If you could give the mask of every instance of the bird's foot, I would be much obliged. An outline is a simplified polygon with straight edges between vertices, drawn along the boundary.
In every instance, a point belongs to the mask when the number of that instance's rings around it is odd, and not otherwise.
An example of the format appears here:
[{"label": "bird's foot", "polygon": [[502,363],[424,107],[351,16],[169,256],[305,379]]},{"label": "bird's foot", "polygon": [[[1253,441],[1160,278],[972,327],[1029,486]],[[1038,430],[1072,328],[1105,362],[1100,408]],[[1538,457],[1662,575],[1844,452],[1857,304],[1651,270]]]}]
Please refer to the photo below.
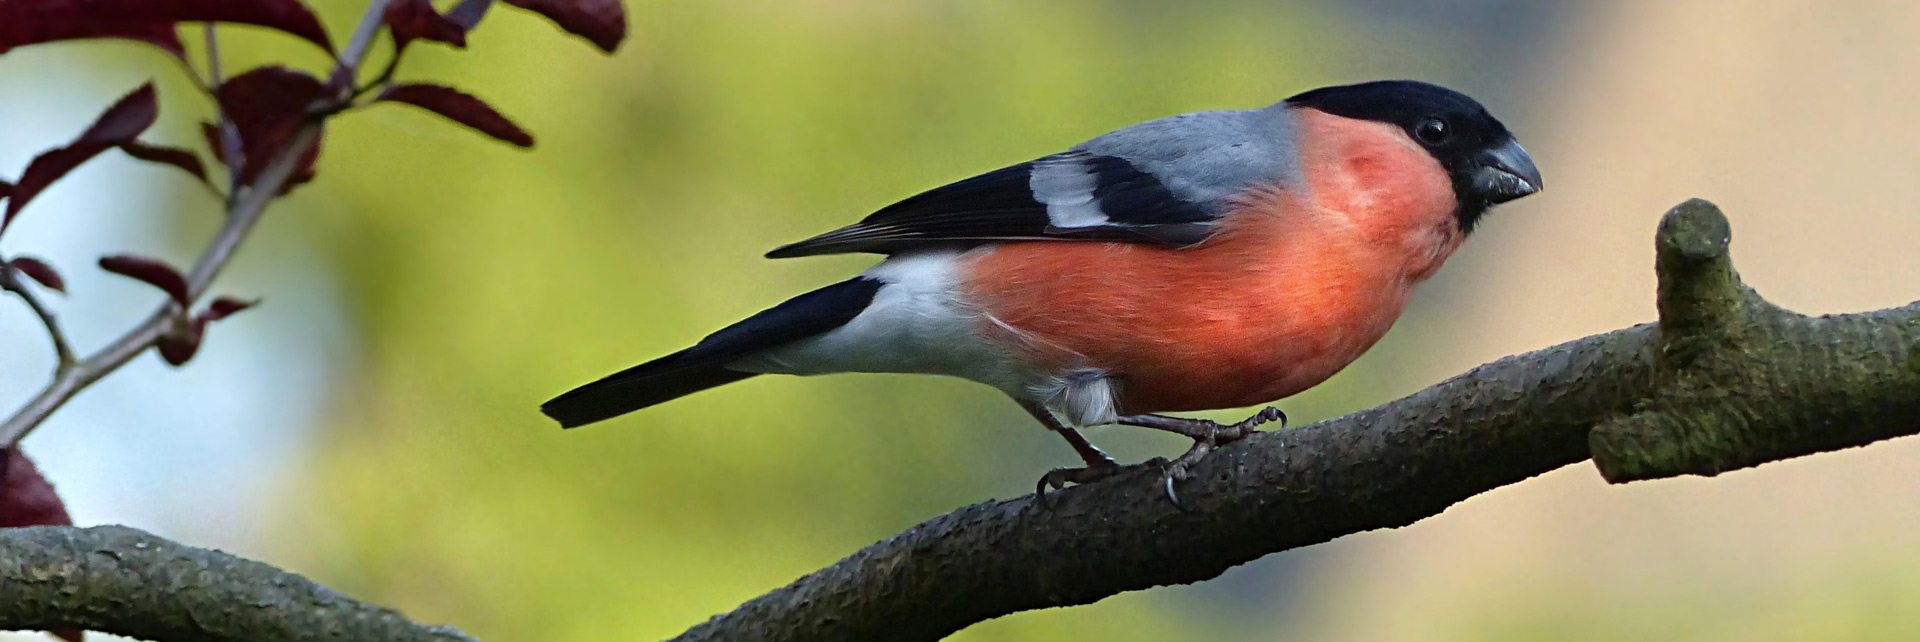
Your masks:
[{"label": "bird's foot", "polygon": [[1187,480],[1192,466],[1218,446],[1241,440],[1255,432],[1260,425],[1277,420],[1283,429],[1286,425],[1287,419],[1285,413],[1274,407],[1267,407],[1250,417],[1237,423],[1223,424],[1209,420],[1147,415],[1121,417],[1119,423],[1165,430],[1186,436],[1194,440],[1193,446],[1186,453],[1163,465],[1162,489],[1169,501],[1179,508],[1185,509],[1175,491],[1175,482]]},{"label": "bird's foot", "polygon": [[1043,475],[1036,486],[1036,495],[1042,504],[1046,504],[1049,491],[1063,489],[1070,484],[1077,485],[1088,484],[1146,468],[1165,469],[1169,462],[1164,458],[1157,457],[1145,462],[1129,465],[1121,465],[1110,459],[1099,461],[1089,460],[1086,466],[1075,468],[1056,468]]},{"label": "bird's foot", "polygon": [[1186,436],[1198,442],[1205,441],[1220,445],[1240,440],[1257,431],[1259,426],[1272,421],[1279,421],[1283,429],[1288,421],[1285,413],[1274,407],[1267,407],[1247,419],[1231,424],[1222,424],[1210,420],[1156,415],[1131,415],[1118,418],[1117,423],[1160,430]]},{"label": "bird's foot", "polygon": [[1076,433],[1064,432],[1075,445],[1087,465],[1079,468],[1058,468],[1050,471],[1040,479],[1036,486],[1036,495],[1044,506],[1049,489],[1060,490],[1071,484],[1087,484],[1145,468],[1156,468],[1162,472],[1161,483],[1164,494],[1177,508],[1185,509],[1175,491],[1175,482],[1187,480],[1191,467],[1218,446],[1241,440],[1254,433],[1263,424],[1278,420],[1284,429],[1287,419],[1285,413],[1274,407],[1267,407],[1241,422],[1223,424],[1209,420],[1152,415],[1139,415],[1120,417],[1117,423],[1158,429],[1189,437],[1195,442],[1188,451],[1172,461],[1159,457],[1137,464],[1123,466],[1090,445],[1080,447],[1085,442]]},{"label": "bird's foot", "polygon": [[1232,424],[1222,425],[1210,421],[1205,423],[1214,425],[1215,430],[1214,435],[1215,445],[1222,445],[1243,439],[1258,431],[1258,427],[1266,423],[1278,421],[1281,429],[1286,429],[1288,418],[1284,412],[1275,407],[1268,406],[1246,419]]}]

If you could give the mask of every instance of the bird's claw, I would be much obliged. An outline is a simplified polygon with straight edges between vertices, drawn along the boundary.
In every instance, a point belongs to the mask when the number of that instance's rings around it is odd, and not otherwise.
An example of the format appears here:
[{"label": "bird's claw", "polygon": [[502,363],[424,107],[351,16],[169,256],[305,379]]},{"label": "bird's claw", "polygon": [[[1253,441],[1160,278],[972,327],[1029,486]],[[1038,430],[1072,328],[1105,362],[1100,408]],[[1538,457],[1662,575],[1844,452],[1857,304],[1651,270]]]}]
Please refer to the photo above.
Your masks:
[{"label": "bird's claw", "polygon": [[1188,508],[1182,504],[1175,491],[1175,482],[1184,481],[1190,477],[1191,467],[1212,450],[1218,442],[1217,438],[1207,438],[1205,439],[1196,439],[1194,445],[1185,453],[1170,462],[1163,459],[1163,491],[1168,500],[1177,508],[1184,511]]},{"label": "bird's claw", "polygon": [[1110,476],[1120,468],[1118,465],[1110,467],[1097,467],[1091,466],[1075,468],[1056,468],[1043,475],[1036,486],[1036,494],[1044,496],[1048,489],[1058,490],[1063,489],[1070,484],[1081,484],[1090,483]]},{"label": "bird's claw", "polygon": [[1060,490],[1069,485],[1082,485],[1092,483],[1144,468],[1152,467],[1164,469],[1168,464],[1167,460],[1161,456],[1141,463],[1129,465],[1120,465],[1110,460],[1102,464],[1091,464],[1087,466],[1075,468],[1056,468],[1043,475],[1036,485],[1036,495],[1041,505],[1048,506],[1049,490]]},{"label": "bird's claw", "polygon": [[1258,431],[1258,427],[1269,422],[1278,421],[1281,429],[1286,429],[1288,420],[1287,414],[1275,407],[1269,406],[1264,408],[1249,418],[1233,424],[1224,426],[1217,426],[1214,436],[1217,446],[1240,440]]},{"label": "bird's claw", "polygon": [[1193,437],[1195,443],[1188,451],[1170,462],[1163,460],[1163,489],[1166,496],[1175,507],[1184,510],[1188,510],[1180,501],[1175,491],[1175,482],[1188,480],[1192,466],[1218,446],[1241,440],[1257,431],[1258,426],[1277,420],[1283,430],[1286,426],[1288,419],[1284,412],[1269,405],[1245,420],[1227,425],[1209,421],[1204,423],[1211,429]]},{"label": "bird's claw", "polygon": [[1278,421],[1280,429],[1286,430],[1289,418],[1283,411],[1276,407],[1269,406],[1264,408],[1253,416],[1241,423],[1248,424],[1250,430],[1254,427],[1267,422]]}]

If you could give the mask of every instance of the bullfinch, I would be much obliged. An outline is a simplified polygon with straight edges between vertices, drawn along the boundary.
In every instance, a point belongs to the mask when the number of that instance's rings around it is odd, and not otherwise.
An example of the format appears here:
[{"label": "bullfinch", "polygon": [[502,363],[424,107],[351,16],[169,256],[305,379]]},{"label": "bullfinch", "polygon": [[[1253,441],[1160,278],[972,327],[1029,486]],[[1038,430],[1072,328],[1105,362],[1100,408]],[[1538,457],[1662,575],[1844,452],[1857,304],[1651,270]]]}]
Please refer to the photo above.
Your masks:
[{"label": "bullfinch", "polygon": [[858,223],[774,249],[769,259],[863,252],[887,257],[855,278],[808,292],[713,333],[690,347],[588,383],[546,402],[541,410],[567,428],[592,423],[761,374],[918,373],[957,377],[996,387],[1073,447],[1085,466],[1055,469],[1040,479],[1039,490],[1095,481],[1125,469],[1079,434],[1078,427],[1119,424],[1170,431],[1193,439],[1193,448],[1171,462],[1161,459],[1168,495],[1189,466],[1216,446],[1243,438],[1260,424],[1285,417],[1272,407],[1234,425],[1155,414],[1261,405],[1293,395],[1326,380],[1376,343],[1402,313],[1415,286],[1433,276],[1492,206],[1535,193],[1543,184],[1536,165],[1503,124],[1473,99],[1442,87],[1417,81],[1382,81],[1314,89],[1260,109],[1192,112],[1127,126],[1057,153],[938,187],[882,208]]}]

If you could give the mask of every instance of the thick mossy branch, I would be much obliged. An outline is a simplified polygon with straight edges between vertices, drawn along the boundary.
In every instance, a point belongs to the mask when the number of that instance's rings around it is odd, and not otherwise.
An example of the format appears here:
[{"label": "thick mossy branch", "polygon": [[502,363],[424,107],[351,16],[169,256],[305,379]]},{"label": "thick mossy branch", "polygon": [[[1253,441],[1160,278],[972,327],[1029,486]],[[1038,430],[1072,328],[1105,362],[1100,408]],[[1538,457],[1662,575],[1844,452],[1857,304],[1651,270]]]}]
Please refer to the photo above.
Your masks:
[{"label": "thick mossy branch", "polygon": [[1607,479],[1617,482],[1690,474],[1709,475],[1785,458],[1857,445],[1914,432],[1920,419],[1919,329],[1908,308],[1877,313],[1809,318],[1771,305],[1741,282],[1729,259],[1730,227],[1721,212],[1709,202],[1693,200],[1673,209],[1662,221],[1657,239],[1660,329],[1652,392],[1635,412],[1595,428],[1589,442],[1596,464]]},{"label": "thick mossy branch", "polygon": [[84,629],[165,642],[218,642],[317,641],[472,642],[472,638],[450,627],[419,625],[394,611],[358,602],[300,576],[221,552],[189,547],[131,528],[112,526],[85,528],[40,526],[0,530],[0,630],[25,629],[45,630]]},{"label": "thick mossy branch", "polygon": [[1612,481],[1712,472],[1920,432],[1920,304],[1867,314],[1806,318],[1774,308],[1741,284],[1727,257],[1728,225],[1712,204],[1692,200],[1668,214],[1659,231],[1660,325],[1637,326],[1494,362],[1387,405],[1301,428],[1262,434],[1222,448],[1201,461],[1178,490],[1186,512],[1166,502],[1153,471],[1068,489],[1043,509],[1031,497],[983,503],[934,518],[689,630],[676,641],[934,640],[980,621],[1020,611],[1090,603],[1124,591],[1204,580],[1260,556],[1366,530],[1402,526],[1442,511],[1456,501],[1594,456]]}]

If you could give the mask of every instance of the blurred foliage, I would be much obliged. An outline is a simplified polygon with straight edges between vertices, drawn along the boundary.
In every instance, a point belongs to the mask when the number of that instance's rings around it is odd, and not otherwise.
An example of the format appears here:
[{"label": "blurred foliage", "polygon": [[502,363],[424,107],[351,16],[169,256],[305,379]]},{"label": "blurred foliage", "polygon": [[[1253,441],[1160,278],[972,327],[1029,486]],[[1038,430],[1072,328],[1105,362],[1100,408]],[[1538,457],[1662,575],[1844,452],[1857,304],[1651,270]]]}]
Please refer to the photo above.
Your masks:
[{"label": "blurred foliage", "polygon": [[[344,591],[495,640],[661,639],[926,518],[975,501],[1023,494],[1046,468],[1075,461],[1069,449],[988,388],[953,380],[906,376],[765,377],[580,430],[562,432],[536,412],[539,402],[571,386],[683,346],[730,321],[863,268],[871,256],[765,262],[765,249],[845,223],[917,190],[1048,153],[1120,125],[1188,110],[1262,106],[1312,85],[1315,62],[1337,51],[1335,20],[1260,3],[1016,2],[842,0],[804,4],[740,2],[633,2],[631,39],[611,61],[527,15],[496,10],[463,53],[429,45],[410,55],[400,78],[442,79],[487,99],[538,137],[538,148],[524,154],[402,106],[382,106],[337,121],[315,183],[276,219],[308,229],[336,264],[364,350],[284,508],[280,561]],[[1012,616],[961,633],[962,640],[1173,640],[1228,629],[1169,609],[1168,599],[1150,591],[1087,607]],[[1177,453],[1181,443],[1117,430],[1094,435],[1131,458]],[[1334,392],[1293,409],[1350,405]],[[346,8],[328,8],[330,25],[350,24]]]}]

